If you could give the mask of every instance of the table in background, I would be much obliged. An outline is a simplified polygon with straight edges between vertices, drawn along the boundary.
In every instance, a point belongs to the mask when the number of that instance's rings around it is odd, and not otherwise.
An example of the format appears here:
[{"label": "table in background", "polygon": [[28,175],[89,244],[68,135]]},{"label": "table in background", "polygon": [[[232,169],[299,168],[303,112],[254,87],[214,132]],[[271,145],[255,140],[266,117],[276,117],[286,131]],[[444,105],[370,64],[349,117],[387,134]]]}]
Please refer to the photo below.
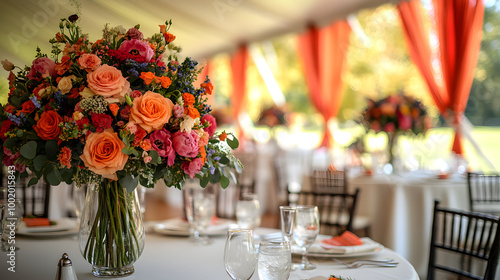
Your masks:
[{"label": "table in background", "polygon": [[[231,279],[224,270],[223,256],[225,240],[225,236],[213,237],[213,243],[207,246],[201,246],[191,242],[185,237],[174,237],[148,233],[146,237],[145,249],[138,261],[134,264],[135,273],[130,276],[116,279],[139,279],[143,280],[168,279],[178,280],[189,279]],[[16,251],[16,273],[7,272],[6,253],[0,251],[0,279],[20,280],[35,279],[55,279],[57,264],[63,253],[67,253],[72,261],[79,280],[93,280],[98,279],[91,275],[91,267],[83,258],[79,250],[77,241],[73,237],[37,239],[18,236],[17,242],[20,250]],[[328,258],[320,259],[310,257],[313,262],[319,265],[318,269],[310,271],[294,271],[289,279],[326,279],[331,274],[352,277],[359,280],[363,279],[380,280],[392,279],[405,280],[403,279],[418,280],[418,276],[413,267],[400,255],[389,249],[384,249],[372,257],[392,258],[400,263],[396,268],[364,267],[356,269],[348,269]],[[259,229],[256,233],[269,233],[271,229]],[[259,279],[256,272],[252,279]]]},{"label": "table in background", "polygon": [[360,188],[361,192],[357,204],[357,215],[369,217],[371,221],[371,238],[392,249],[410,261],[422,278],[426,276],[431,233],[434,199],[441,199],[441,205],[461,209],[468,209],[468,198],[466,176],[456,174],[448,179],[439,179],[436,173],[421,171],[391,175],[379,174],[368,176],[361,175],[349,178],[348,187],[351,192],[356,188]]}]

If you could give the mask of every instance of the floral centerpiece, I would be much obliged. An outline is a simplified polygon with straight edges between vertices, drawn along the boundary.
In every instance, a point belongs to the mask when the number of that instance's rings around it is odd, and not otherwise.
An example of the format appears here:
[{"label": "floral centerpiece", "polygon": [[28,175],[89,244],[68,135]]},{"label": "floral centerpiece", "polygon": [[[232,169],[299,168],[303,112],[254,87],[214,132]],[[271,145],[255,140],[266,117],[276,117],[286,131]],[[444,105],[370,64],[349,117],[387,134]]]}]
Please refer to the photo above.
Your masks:
[{"label": "floral centerpiece", "polygon": [[[130,273],[130,266],[142,251],[144,231],[133,204],[135,200],[131,195],[138,184],[153,188],[159,179],[167,185],[181,189],[186,178],[199,178],[202,188],[211,182],[227,187],[234,168],[239,171],[241,164],[232,154],[232,150],[238,147],[238,141],[232,133],[216,132],[217,125],[205,98],[213,93],[214,88],[207,76],[198,88],[194,83],[201,70],[197,68],[197,62],[189,58],[179,61],[177,55],[179,48],[170,43],[176,38],[169,31],[171,21],[159,26],[159,32],[146,39],[138,25],[129,29],[104,27],[102,39],[91,42],[78,25],[78,17],[74,15],[61,20],[58,33],[49,41],[52,45],[52,59],[38,49],[32,65],[22,68],[16,67],[6,60],[2,61],[4,68],[10,72],[8,104],[0,106],[0,141],[3,147],[2,160],[5,166],[15,166],[18,177],[32,176],[29,186],[43,179],[51,185],[64,183],[89,184],[95,187],[94,196],[88,195],[81,223],[80,246],[85,258],[94,266],[94,274],[114,274],[123,267],[122,272]],[[86,209],[89,203],[95,204],[96,209]]]},{"label": "floral centerpiece", "polygon": [[368,106],[362,114],[361,121],[367,131],[372,130],[376,132],[385,132],[388,136],[388,143],[389,163],[393,163],[394,156],[393,153],[393,147],[397,139],[397,135],[402,134],[409,134],[416,135],[425,133],[431,126],[431,120],[427,113],[427,109],[422,102],[417,100],[410,96],[399,94],[397,95],[392,95],[377,101],[368,99]]}]

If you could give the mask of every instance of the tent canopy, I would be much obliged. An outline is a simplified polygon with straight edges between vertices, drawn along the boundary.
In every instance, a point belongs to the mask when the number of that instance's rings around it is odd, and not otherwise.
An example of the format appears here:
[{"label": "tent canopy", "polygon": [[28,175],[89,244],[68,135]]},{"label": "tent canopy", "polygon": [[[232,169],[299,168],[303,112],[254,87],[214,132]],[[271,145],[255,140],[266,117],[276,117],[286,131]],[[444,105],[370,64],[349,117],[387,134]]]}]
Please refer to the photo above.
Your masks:
[{"label": "tent canopy", "polygon": [[[99,39],[104,24],[109,23],[111,27],[121,25],[127,29],[137,24],[141,25],[140,29],[147,37],[159,31],[158,25],[163,24],[165,20],[172,19],[173,25],[170,30],[177,38],[174,43],[182,47],[182,55],[200,59],[207,58],[221,52],[232,52],[241,44],[264,40],[287,33],[303,31],[307,25],[313,24],[322,26],[347,16],[361,9],[374,7],[389,2],[398,2],[394,0],[351,0],[347,1],[305,0],[288,1],[282,0],[216,0],[212,1],[194,0],[150,0],[146,1],[114,0],[82,0],[78,2],[69,0],[35,0],[23,1],[9,0],[0,2],[1,18],[0,60],[8,59],[19,66],[30,65],[38,45],[44,53],[50,53],[51,46],[48,42],[59,30],[58,25],[60,19],[76,13],[80,14],[80,25],[92,41]],[[6,71],[0,71],[4,77],[8,76]]]}]

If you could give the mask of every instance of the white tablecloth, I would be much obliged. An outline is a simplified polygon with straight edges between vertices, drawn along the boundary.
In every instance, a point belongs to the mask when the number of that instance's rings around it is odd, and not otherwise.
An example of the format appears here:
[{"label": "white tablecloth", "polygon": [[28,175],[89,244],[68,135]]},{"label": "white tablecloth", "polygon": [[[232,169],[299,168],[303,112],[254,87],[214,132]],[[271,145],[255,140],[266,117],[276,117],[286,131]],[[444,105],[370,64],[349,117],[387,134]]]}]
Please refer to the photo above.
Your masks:
[{"label": "white tablecloth", "polygon": [[[136,279],[141,280],[170,279],[174,280],[191,279],[212,279],[216,280],[231,279],[224,270],[223,255],[225,236],[213,237],[213,243],[207,246],[202,246],[192,243],[185,237],[172,237],[148,233],[144,252],[134,266],[135,270],[133,275],[121,279]],[[0,252],[0,279],[19,280],[46,279],[54,279],[57,268],[57,264],[63,253],[67,253],[72,261],[79,280],[92,279],[98,279],[91,275],[91,267],[83,258],[79,251],[77,241],[71,237],[48,239],[35,239],[18,236],[17,244],[20,248],[16,253],[16,273],[7,271],[7,257],[5,252]],[[410,264],[398,254],[391,250],[385,249],[371,257],[384,258],[393,258],[400,264],[395,268],[366,267],[355,269],[348,269],[330,259],[321,259],[311,258],[311,262],[319,264],[318,269],[310,271],[294,271],[289,279],[327,279],[330,274],[335,274],[343,276],[349,276],[357,280],[367,279],[376,280],[396,279],[401,280],[407,279],[412,280],[419,280],[418,275]],[[258,279],[257,271],[252,278],[254,280]],[[269,232],[269,230],[260,229],[260,232]]]},{"label": "white tablecloth", "polygon": [[394,175],[357,176],[349,179],[349,190],[360,188],[361,191],[357,206],[357,214],[371,218],[371,238],[394,250],[410,261],[417,271],[421,278],[425,278],[428,264],[428,250],[430,245],[433,205],[435,199],[441,199],[441,205],[461,209],[468,209],[468,199],[466,177],[457,175],[446,179],[438,179],[437,174],[429,172],[421,171],[422,172],[405,173]]}]

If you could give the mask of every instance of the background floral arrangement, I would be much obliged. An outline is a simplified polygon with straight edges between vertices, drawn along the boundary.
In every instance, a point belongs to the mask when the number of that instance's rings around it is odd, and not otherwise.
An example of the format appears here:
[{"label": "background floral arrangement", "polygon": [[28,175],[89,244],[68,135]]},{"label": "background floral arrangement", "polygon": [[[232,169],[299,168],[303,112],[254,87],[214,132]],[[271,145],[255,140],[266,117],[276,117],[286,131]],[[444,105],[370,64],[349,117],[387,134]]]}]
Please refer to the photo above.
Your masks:
[{"label": "background floral arrangement", "polygon": [[217,125],[205,97],[213,93],[213,85],[207,77],[198,89],[193,84],[201,70],[196,68],[197,62],[189,58],[180,62],[175,54],[180,49],[170,44],[176,37],[168,32],[172,21],[159,26],[159,33],[145,39],[138,25],[126,31],[123,27],[110,28],[106,25],[101,39],[91,43],[77,24],[79,18],[75,15],[61,21],[58,33],[51,39],[53,60],[38,50],[33,64],[22,69],[6,60],[2,61],[3,67],[10,72],[8,104],[0,106],[0,141],[3,147],[2,160],[5,166],[15,165],[17,174],[25,178],[29,175],[28,170],[36,176],[29,181],[30,186],[42,178],[52,185],[75,182],[79,184],[94,182],[98,183],[104,179],[117,180],[130,191],[139,184],[152,188],[158,179],[163,179],[167,185],[181,188],[185,178],[199,177],[203,187],[212,182],[220,182],[223,188],[229,184],[232,168],[241,169],[241,164],[232,154],[232,150],[238,147],[238,140],[229,132],[216,133]]},{"label": "background floral arrangement", "polygon": [[381,131],[388,133],[405,133],[409,132],[415,134],[425,133],[431,126],[431,120],[427,113],[426,107],[419,101],[410,96],[400,95],[391,95],[378,101],[368,100],[368,105],[364,112],[362,113],[361,122],[367,130],[373,130],[377,133]]}]

